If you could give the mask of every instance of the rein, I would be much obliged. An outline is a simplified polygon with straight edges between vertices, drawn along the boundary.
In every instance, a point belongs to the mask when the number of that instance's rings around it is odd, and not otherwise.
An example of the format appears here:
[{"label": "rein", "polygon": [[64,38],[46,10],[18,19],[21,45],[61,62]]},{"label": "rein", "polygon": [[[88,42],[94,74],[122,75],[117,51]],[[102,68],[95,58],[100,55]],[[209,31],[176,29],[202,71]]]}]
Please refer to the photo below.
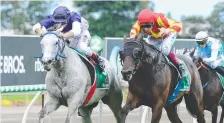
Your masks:
[{"label": "rein", "polygon": [[[205,70],[209,70],[209,68],[205,66],[202,62],[200,62],[200,66],[196,68],[198,69],[197,70],[201,69],[202,68],[207,69]],[[209,81],[207,82],[203,85],[203,88],[207,87],[208,84],[210,84]]]},{"label": "rein", "polygon": [[[58,38],[57,45],[57,52],[55,58],[55,59],[62,58],[66,59],[66,57],[62,55],[62,53],[64,50],[65,46],[65,42],[63,40],[62,43],[62,48],[60,45],[60,39],[59,35],[54,32],[46,32],[43,36],[43,37],[47,35],[48,34],[53,34]],[[42,58],[43,57],[43,53],[40,57],[34,57],[37,58]]]},{"label": "rein", "polygon": [[204,69],[209,70],[209,68],[205,66],[202,62],[200,62],[200,66],[197,68],[198,70],[202,68],[206,68]]}]

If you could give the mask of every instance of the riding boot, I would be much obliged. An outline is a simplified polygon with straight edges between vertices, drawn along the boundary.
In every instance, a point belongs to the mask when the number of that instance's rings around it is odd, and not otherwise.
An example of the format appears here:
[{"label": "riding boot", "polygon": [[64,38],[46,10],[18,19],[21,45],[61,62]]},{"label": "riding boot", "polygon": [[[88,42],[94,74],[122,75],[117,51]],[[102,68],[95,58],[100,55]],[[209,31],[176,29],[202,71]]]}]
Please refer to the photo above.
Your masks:
[{"label": "riding boot", "polygon": [[224,67],[222,66],[218,66],[215,70],[224,77]]},{"label": "riding boot", "polygon": [[90,56],[95,62],[97,64],[100,66],[100,71],[101,73],[105,71],[104,70],[105,67],[103,59],[100,58],[98,54],[93,52],[91,56]]},{"label": "riding boot", "polygon": [[181,86],[179,90],[184,92],[187,93],[188,93],[188,92],[190,88],[190,80],[188,75],[187,68],[185,65],[185,63],[177,58],[173,52],[171,52],[170,51],[169,56],[172,61],[178,68],[180,70],[181,78],[180,82]]},{"label": "riding boot", "polygon": [[185,66],[184,62],[179,60],[172,51],[171,53],[170,51],[169,56],[169,57],[172,61],[178,68],[180,70],[181,78],[183,78],[187,76],[188,75],[186,66]]}]

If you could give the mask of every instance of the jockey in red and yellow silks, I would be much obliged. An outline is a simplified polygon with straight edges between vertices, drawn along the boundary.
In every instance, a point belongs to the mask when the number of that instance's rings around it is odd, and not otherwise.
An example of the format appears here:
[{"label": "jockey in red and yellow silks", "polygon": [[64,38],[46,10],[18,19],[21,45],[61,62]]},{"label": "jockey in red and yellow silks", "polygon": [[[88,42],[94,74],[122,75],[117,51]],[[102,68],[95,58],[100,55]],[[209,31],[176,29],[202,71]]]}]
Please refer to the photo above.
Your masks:
[{"label": "jockey in red and yellow silks", "polygon": [[146,42],[159,48],[163,54],[167,55],[172,61],[179,69],[181,73],[181,76],[182,78],[187,76],[187,69],[184,63],[177,58],[173,52],[171,52],[171,48],[175,41],[177,33],[181,31],[182,25],[181,23],[170,19],[165,16],[164,14],[160,13],[154,13],[150,10],[148,9],[144,9],[139,13],[138,18],[138,19],[136,22],[132,27],[131,31],[130,32],[130,37],[133,38],[139,33],[144,33],[148,35],[149,37],[146,41]]},{"label": "jockey in red and yellow silks", "polygon": [[[135,37],[140,31],[141,25],[142,24],[149,22],[152,22],[153,24],[152,28],[150,29],[152,30],[145,31],[144,29],[143,32],[145,33],[152,36],[153,37],[158,39],[165,38],[164,36],[163,38],[163,31],[164,29],[168,29],[172,32],[180,32],[181,28],[182,28],[182,24],[181,23],[170,19],[165,16],[163,15],[165,14],[159,13],[155,13],[149,12],[153,15],[149,17],[149,19],[148,20],[147,15],[144,15],[145,18],[142,18],[142,20],[135,21],[137,22],[132,26],[131,32],[130,30],[130,35],[131,37]],[[149,13],[145,13],[143,14],[147,14]]]}]

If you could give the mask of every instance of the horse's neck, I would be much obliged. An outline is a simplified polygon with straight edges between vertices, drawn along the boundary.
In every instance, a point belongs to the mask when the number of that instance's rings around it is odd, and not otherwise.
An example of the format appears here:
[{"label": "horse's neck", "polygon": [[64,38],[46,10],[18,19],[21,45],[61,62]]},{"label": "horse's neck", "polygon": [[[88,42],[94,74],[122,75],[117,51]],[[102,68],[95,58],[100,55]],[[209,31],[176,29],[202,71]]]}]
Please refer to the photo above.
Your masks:
[{"label": "horse's neck", "polygon": [[209,71],[204,68],[200,68],[202,69],[199,69],[199,73],[201,77],[202,83],[208,82],[213,80],[212,79],[217,75],[214,74],[217,74],[213,71],[209,70]]},{"label": "horse's neck", "polygon": [[72,50],[72,49],[67,46],[65,46],[63,51],[61,53],[62,56],[66,58],[59,57],[58,61],[56,63],[54,68],[57,69],[55,70],[61,73],[62,72],[66,72],[66,70],[69,70],[67,68],[72,66],[75,67],[77,66],[78,62],[81,62],[81,60],[77,53]]},{"label": "horse's neck", "polygon": [[153,76],[151,73],[153,72],[153,65],[148,64],[144,64],[137,70],[136,75],[141,78],[143,77],[144,79],[145,77],[149,78]]},{"label": "horse's neck", "polygon": [[161,54],[163,53],[157,49],[157,48],[152,46],[148,46],[148,44],[144,44],[146,45],[143,47],[148,47],[146,49],[146,53],[148,49],[150,51],[148,52],[153,52],[153,54],[157,54],[155,56],[157,57],[153,58],[161,61],[159,62],[157,61],[155,65],[151,65],[153,66],[157,65],[155,66],[160,65],[166,63],[167,63],[167,61],[164,55],[165,54]]},{"label": "horse's neck", "polygon": [[74,50],[70,48],[66,45],[62,53],[64,56],[69,58],[80,59],[79,55],[74,51],[72,51]]}]

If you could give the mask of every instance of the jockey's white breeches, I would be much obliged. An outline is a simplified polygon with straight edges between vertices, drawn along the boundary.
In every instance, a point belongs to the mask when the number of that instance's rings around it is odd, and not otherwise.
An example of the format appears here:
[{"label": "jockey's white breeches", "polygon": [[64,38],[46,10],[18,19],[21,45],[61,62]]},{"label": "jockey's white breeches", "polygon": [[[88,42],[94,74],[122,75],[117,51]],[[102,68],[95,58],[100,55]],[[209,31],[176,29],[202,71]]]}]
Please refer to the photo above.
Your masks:
[{"label": "jockey's white breeches", "polygon": [[149,39],[145,41],[150,44],[155,46],[156,47],[163,53],[168,56],[174,43],[176,39],[177,34],[176,33],[172,33],[164,39],[158,39],[151,37],[147,38]]},{"label": "jockey's white breeches", "polygon": [[70,46],[82,52],[87,56],[89,57],[91,56],[93,52],[89,46],[90,38],[91,38],[90,34],[88,30],[84,30],[81,34],[82,35],[69,39],[70,42]]}]

